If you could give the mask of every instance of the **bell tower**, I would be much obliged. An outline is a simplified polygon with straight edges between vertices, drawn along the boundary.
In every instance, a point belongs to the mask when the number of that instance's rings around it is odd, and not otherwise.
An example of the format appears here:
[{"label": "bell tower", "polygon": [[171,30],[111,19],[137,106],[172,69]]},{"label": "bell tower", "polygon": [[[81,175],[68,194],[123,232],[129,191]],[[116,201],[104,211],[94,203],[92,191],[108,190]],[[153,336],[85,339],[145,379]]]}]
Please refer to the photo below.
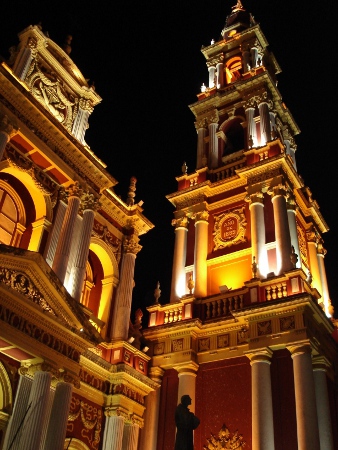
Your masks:
[{"label": "bell tower", "polygon": [[[241,1],[237,1],[226,21],[218,41],[212,40],[211,45],[201,48],[208,70],[208,84],[202,84],[198,99],[190,108],[195,117],[197,140],[196,171],[190,173],[183,167],[181,176],[177,177],[178,190],[167,197],[176,209],[173,223],[176,233],[171,296],[172,302],[189,293],[188,280],[193,280],[195,297],[200,298],[215,294],[225,289],[238,289],[251,278],[264,279],[281,276],[299,267],[319,294],[319,302],[329,317],[332,311],[325,274],[323,241],[322,236],[328,229],[317,204],[312,198],[311,192],[297,172],[295,137],[300,131],[277,87],[277,76],[281,70],[258,23],[244,8]],[[258,291],[252,290],[251,302],[255,301]]]}]

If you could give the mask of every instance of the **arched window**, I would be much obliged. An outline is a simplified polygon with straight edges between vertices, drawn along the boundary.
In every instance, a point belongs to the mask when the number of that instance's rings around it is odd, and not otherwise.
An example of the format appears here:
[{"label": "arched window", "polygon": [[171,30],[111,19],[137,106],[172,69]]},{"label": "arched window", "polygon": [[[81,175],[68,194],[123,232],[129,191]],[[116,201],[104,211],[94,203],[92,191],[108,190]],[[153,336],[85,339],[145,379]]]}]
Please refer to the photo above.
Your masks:
[{"label": "arched window", "polygon": [[20,198],[17,194],[7,183],[0,179],[0,243],[13,246],[19,246],[22,234],[25,230],[25,218],[24,207]]},{"label": "arched window", "polygon": [[225,69],[227,85],[234,82],[241,78],[242,62],[241,57],[234,57],[227,61]]}]

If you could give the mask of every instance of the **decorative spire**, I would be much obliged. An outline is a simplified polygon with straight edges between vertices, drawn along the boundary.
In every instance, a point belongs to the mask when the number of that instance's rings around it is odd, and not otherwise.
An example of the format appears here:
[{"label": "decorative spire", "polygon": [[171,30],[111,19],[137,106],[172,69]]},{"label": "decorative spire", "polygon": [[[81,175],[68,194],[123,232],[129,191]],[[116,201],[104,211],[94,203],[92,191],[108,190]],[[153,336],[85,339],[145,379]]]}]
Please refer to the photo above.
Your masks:
[{"label": "decorative spire", "polygon": [[136,188],[136,184],[137,180],[135,177],[131,177],[127,201],[126,202],[128,206],[130,206],[134,205],[134,201]]},{"label": "decorative spire", "polygon": [[156,287],[155,291],[154,289],[155,304],[158,304],[159,298],[161,295],[160,283],[158,280]]},{"label": "decorative spire", "polygon": [[237,4],[236,5],[232,7],[233,12],[241,11],[245,11],[245,9],[244,9],[242,4],[240,0],[237,0]]}]

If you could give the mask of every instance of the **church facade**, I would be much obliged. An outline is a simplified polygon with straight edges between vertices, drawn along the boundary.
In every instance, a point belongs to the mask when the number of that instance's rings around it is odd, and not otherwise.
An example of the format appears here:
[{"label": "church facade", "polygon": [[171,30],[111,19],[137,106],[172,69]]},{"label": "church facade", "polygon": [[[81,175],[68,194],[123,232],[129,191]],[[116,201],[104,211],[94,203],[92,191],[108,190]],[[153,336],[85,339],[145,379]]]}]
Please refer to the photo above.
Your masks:
[{"label": "church facade", "polygon": [[238,1],[227,18],[219,39],[202,48],[209,74],[208,86],[203,85],[195,103],[189,106],[194,116],[197,135],[196,170],[189,174],[185,163],[177,180],[177,191],[166,196],[175,208],[173,223],[175,235],[170,303],[161,305],[159,285],[155,291],[153,306],[148,307],[149,323],[142,331],[142,311],[138,310],[134,322],[130,319],[134,272],[140,237],[154,227],[135,200],[136,178],[131,178],[126,202],[113,191],[117,181],[84,140],[89,117],[101,99],[70,58],[70,38],[62,49],[37,26],[31,26],[19,33],[19,45],[12,50],[10,59],[0,65],[0,448],[6,450],[173,450],[175,439],[174,411],[183,394],[192,398],[191,409],[202,422],[194,433],[195,449],[311,450],[338,449],[337,335],[325,272],[323,234],[329,229],[312,194],[297,172],[295,136],[300,132],[277,87],[277,75],[281,70],[259,25]]}]

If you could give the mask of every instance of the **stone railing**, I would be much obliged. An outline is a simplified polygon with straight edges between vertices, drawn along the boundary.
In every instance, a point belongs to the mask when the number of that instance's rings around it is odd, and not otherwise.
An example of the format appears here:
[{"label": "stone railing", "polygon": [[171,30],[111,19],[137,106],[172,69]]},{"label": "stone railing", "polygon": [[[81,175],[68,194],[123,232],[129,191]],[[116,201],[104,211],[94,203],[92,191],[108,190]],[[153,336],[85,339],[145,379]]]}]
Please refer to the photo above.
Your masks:
[{"label": "stone railing", "polygon": [[203,319],[207,320],[226,316],[231,315],[232,311],[236,311],[243,308],[244,304],[244,293],[235,294],[225,295],[223,294],[216,297],[206,299],[202,300],[203,310],[202,308]]}]

